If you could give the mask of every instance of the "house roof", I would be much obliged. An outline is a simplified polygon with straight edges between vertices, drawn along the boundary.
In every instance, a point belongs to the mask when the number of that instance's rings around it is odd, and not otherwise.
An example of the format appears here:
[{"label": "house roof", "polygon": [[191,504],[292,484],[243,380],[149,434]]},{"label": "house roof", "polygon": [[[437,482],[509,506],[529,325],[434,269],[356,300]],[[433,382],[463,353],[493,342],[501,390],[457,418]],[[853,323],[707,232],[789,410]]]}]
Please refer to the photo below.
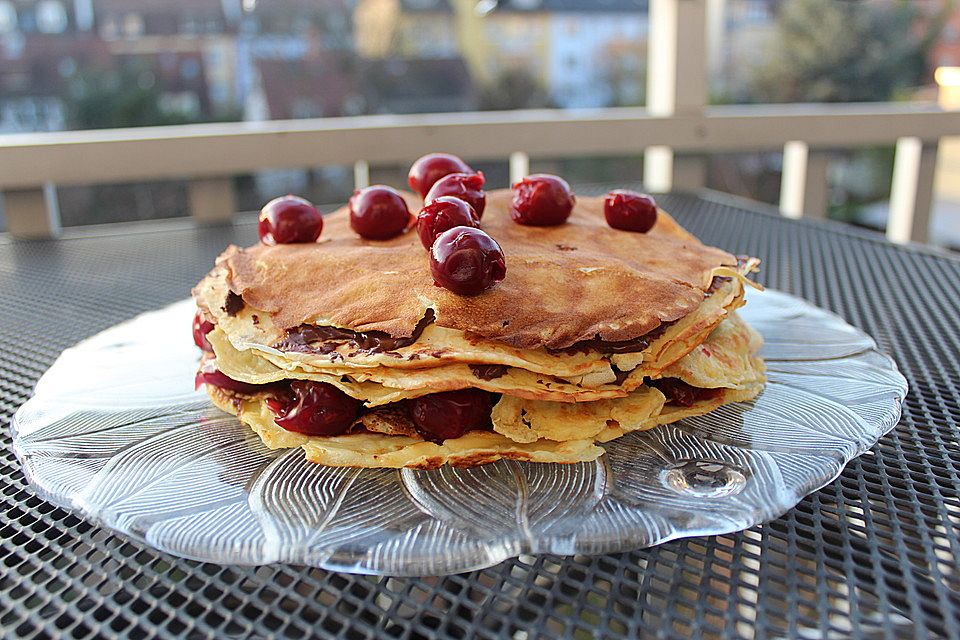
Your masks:
[{"label": "house roof", "polygon": [[448,0],[401,0],[400,4],[403,11],[408,12],[452,12],[452,8]]},{"label": "house roof", "polygon": [[568,12],[589,13],[618,12],[639,12],[648,10],[648,0],[500,0],[494,10],[508,11],[560,13]]},{"label": "house roof", "polygon": [[343,115],[346,101],[359,93],[353,58],[346,55],[331,51],[319,51],[301,60],[258,60],[256,64],[260,72],[264,93],[272,119],[287,119],[305,117],[338,116]]},{"label": "house roof", "polygon": [[371,112],[421,112],[443,110],[463,110],[472,101],[473,91],[468,67],[461,57],[449,58],[394,58],[382,60],[369,60],[365,63],[363,75],[368,107]]}]

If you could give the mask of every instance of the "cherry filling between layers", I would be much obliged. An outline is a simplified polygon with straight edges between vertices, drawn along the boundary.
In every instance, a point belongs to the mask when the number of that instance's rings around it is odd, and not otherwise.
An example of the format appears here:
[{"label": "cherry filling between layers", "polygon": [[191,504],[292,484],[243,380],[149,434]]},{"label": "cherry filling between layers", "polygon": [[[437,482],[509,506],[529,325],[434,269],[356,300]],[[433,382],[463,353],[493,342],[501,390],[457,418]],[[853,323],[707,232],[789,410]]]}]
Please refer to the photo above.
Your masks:
[{"label": "cherry filling between layers", "polygon": [[695,387],[677,378],[663,378],[654,380],[646,380],[647,384],[661,391],[666,397],[668,405],[686,407],[690,407],[699,401],[710,400],[718,398],[723,394],[723,388],[715,388],[711,389]]},{"label": "cherry filling between layers", "polygon": [[[366,410],[361,403],[330,384],[297,380],[263,384],[252,384],[232,379],[216,369],[212,348],[206,336],[215,327],[197,311],[193,323],[193,340],[206,354],[195,379],[197,387],[208,384],[242,397],[267,394],[266,403],[275,416],[275,424],[287,430],[315,436],[332,436],[347,433]],[[491,428],[490,413],[498,395],[481,390],[471,388],[454,391],[437,393],[378,407],[401,412],[411,419],[417,432],[428,441],[442,443],[445,439],[456,438],[471,430],[487,430]],[[409,337],[395,338],[382,331],[360,332],[328,326],[302,325],[286,332],[286,337],[274,346],[279,350],[332,355],[342,344],[353,344],[360,352],[394,354],[395,350],[415,343],[426,328],[436,320],[433,310],[429,308]],[[639,352],[645,349],[674,323],[668,322],[640,337],[624,341],[584,340],[563,349],[547,351],[570,354],[594,350],[606,354]],[[722,395],[723,389],[697,388],[674,377],[645,381],[665,394],[669,406],[691,407],[698,401],[715,399]],[[501,377],[509,370],[505,365],[472,365],[468,366],[477,379],[488,381]],[[231,291],[223,309],[233,316],[243,308],[242,298]],[[732,278],[719,276],[714,278],[705,295],[709,296]],[[617,383],[621,384],[629,374],[614,368]]]},{"label": "cherry filling between layers", "polygon": [[492,429],[491,412],[500,395],[472,388],[437,393],[366,409],[360,400],[352,398],[334,386],[326,383],[301,380],[284,381],[268,384],[249,384],[232,379],[216,369],[214,359],[205,359],[196,378],[197,386],[208,384],[219,388],[240,399],[265,396],[264,401],[275,416],[274,420],[277,425],[286,430],[310,436],[335,436],[363,430],[358,421],[364,413],[379,410],[398,412],[410,419],[415,429],[425,440],[439,444],[445,440],[460,437],[469,431]]},{"label": "cherry filling between layers", "polygon": [[[256,385],[233,380],[215,368],[215,360],[205,359],[196,377],[197,385],[210,384],[240,398],[264,395],[267,406],[275,415],[274,422],[285,430],[312,436],[336,436],[363,430],[354,427],[364,413],[377,410],[388,410],[401,413],[411,420],[417,433],[426,441],[442,444],[445,440],[458,438],[470,431],[492,429],[491,412],[500,395],[473,388],[436,393],[373,408],[364,408],[361,401],[351,397],[330,384],[311,381],[298,380]],[[711,400],[721,396],[724,389],[705,389],[692,386],[675,377],[646,381],[666,396],[668,406],[690,407],[700,401]]]}]

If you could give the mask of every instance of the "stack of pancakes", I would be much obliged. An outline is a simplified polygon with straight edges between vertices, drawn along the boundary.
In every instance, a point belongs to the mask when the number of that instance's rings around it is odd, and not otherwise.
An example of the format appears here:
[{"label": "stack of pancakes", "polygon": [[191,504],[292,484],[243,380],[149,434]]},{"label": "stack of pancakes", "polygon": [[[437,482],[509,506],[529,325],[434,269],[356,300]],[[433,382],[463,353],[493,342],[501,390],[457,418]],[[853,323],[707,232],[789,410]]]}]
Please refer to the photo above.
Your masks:
[{"label": "stack of pancakes", "polygon": [[[474,297],[459,296],[433,284],[426,253],[413,230],[387,241],[363,240],[350,229],[346,208],[328,216],[318,243],[228,248],[193,292],[203,317],[216,326],[208,335],[216,369],[236,381],[265,386],[241,393],[206,384],[213,402],[251,426],[269,448],[303,447],[309,460],[331,466],[434,468],[445,463],[470,467],[503,458],[564,463],[593,460],[604,452],[599,443],[757,396],[764,386],[764,366],[756,355],[762,340],[736,314],[756,261],[703,245],[661,210],[650,233],[631,233],[610,228],[605,222],[602,199],[580,197],[567,223],[553,228],[516,225],[509,216],[510,190],[489,192],[481,227],[499,242],[507,260],[507,277],[491,290]],[[278,427],[267,401],[278,384],[297,379],[329,383],[365,405],[351,432],[336,436],[308,436]],[[440,442],[426,440],[414,427],[406,400],[428,394],[472,387],[495,393],[491,430],[477,430]],[[405,194],[412,212],[422,205],[414,196]]]}]

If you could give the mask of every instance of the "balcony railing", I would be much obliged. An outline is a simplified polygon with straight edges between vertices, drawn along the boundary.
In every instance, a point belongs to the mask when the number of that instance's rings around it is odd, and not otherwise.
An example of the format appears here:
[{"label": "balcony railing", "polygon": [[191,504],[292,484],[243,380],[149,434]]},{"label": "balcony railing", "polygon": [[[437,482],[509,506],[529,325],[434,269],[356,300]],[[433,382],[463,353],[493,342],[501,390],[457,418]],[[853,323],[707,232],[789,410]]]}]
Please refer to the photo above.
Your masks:
[{"label": "balcony railing", "polygon": [[55,186],[176,178],[188,179],[191,213],[199,220],[229,219],[235,209],[231,177],[260,170],[353,164],[357,186],[366,185],[370,164],[406,163],[425,153],[441,149],[476,160],[509,160],[512,179],[526,173],[530,157],[623,156],[645,151],[645,184],[650,191],[702,187],[705,180],[705,153],[784,150],[780,205],[785,216],[825,217],[827,206],[827,166],[833,152],[854,147],[896,143],[887,236],[895,242],[926,241],[939,141],[944,136],[960,135],[960,111],[945,111],[935,106],[900,103],[706,106],[705,43],[706,0],[652,0],[648,74],[648,107],[569,111],[548,110],[364,117],[199,125],[0,136],[0,190],[4,194],[8,231],[18,237],[54,235],[59,228]]}]

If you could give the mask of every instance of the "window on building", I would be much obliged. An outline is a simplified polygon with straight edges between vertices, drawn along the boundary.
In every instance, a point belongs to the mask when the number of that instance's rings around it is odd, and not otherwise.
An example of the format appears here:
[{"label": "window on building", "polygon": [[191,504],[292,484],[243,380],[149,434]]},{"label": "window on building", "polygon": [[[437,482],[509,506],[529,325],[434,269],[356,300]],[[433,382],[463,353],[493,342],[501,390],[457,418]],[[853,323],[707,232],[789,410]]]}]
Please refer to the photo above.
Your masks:
[{"label": "window on building", "polygon": [[58,0],[43,0],[36,5],[36,20],[37,30],[42,33],[62,33],[66,30],[68,23],[67,13],[64,4]]},{"label": "window on building", "polygon": [[197,78],[200,73],[200,63],[195,59],[190,58],[185,60],[181,64],[180,73],[181,77],[187,80],[192,80]]},{"label": "window on building", "polygon": [[100,22],[100,28],[99,30],[101,38],[108,40],[115,40],[119,35],[119,27],[117,18],[113,15],[106,15]]},{"label": "window on building", "polygon": [[948,23],[943,27],[942,37],[944,41],[953,43],[960,39],[960,32],[955,25]]},{"label": "window on building", "polygon": [[0,0],[0,33],[11,33],[17,29],[17,14],[16,9],[12,2],[8,0]]},{"label": "window on building", "polygon": [[144,19],[139,13],[129,13],[124,16],[122,28],[123,35],[128,38],[132,38],[142,36],[145,30],[145,24]]}]

